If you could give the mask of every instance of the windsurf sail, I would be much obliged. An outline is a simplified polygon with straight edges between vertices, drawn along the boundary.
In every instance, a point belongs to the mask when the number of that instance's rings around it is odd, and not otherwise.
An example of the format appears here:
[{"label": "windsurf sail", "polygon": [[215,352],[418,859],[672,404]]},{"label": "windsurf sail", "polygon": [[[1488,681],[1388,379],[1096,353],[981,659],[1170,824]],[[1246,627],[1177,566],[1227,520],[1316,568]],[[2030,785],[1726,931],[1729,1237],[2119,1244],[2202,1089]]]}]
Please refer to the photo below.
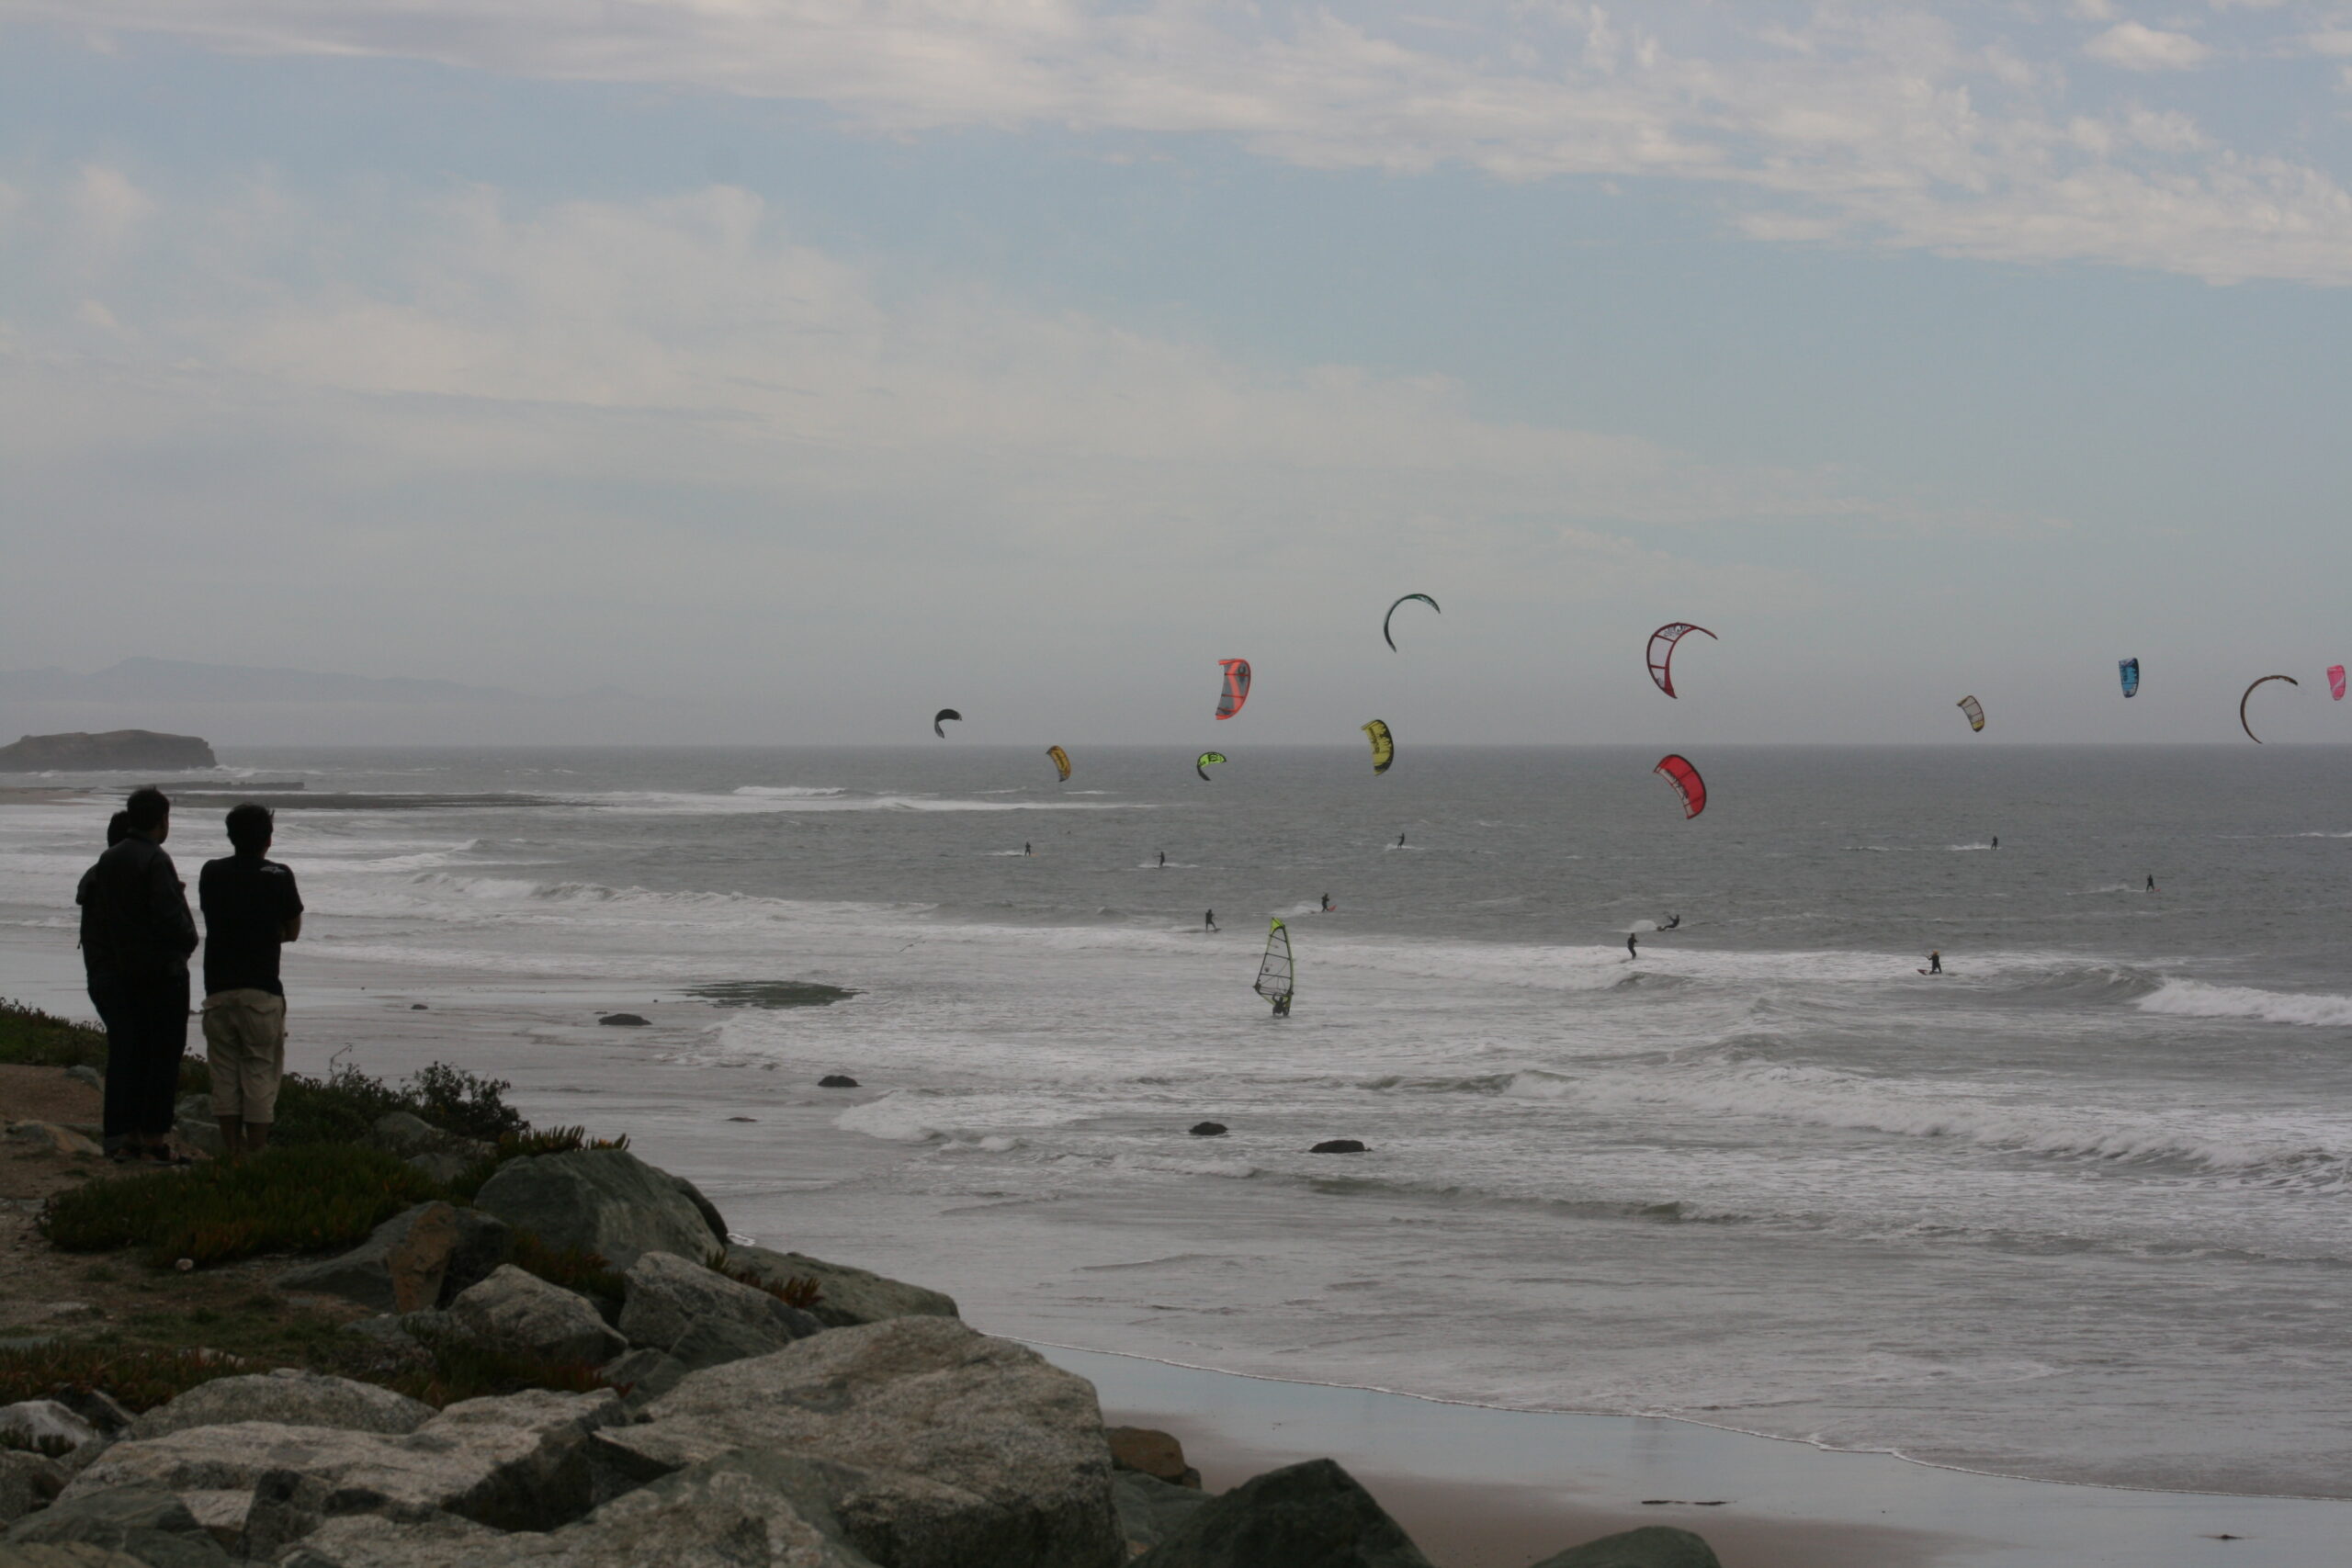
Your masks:
[{"label": "windsurf sail", "polygon": [[1983,706],[1973,695],[1963,696],[1957,705],[1966,714],[1973,731],[1980,732],[1984,728],[1985,719]]},{"label": "windsurf sail", "polygon": [[2254,734],[2247,720],[2247,703],[2253,694],[2260,685],[2272,681],[2286,681],[2289,684],[2299,686],[2300,682],[2291,676],[2283,674],[2271,674],[2257,679],[2246,688],[2241,698],[2240,709],[2241,726],[2251,739],[2261,744],[2259,737]]},{"label": "windsurf sail", "polygon": [[1374,774],[1378,775],[1385,773],[1393,763],[1395,752],[1393,736],[1387,725],[1376,717],[1360,728],[1370,739]]},{"label": "windsurf sail", "polygon": [[1048,746],[1046,753],[1055,765],[1058,774],[1058,782],[1067,782],[1071,775],[1071,764],[1068,753],[1060,745]]},{"label": "windsurf sail", "polygon": [[1222,720],[1235,716],[1242,708],[1247,700],[1251,682],[1251,670],[1248,660],[1241,659],[1227,659],[1219,661],[1225,671],[1224,686],[1216,712],[1216,718]]},{"label": "windsurf sail", "polygon": [[1389,628],[1396,609],[1406,603],[1415,601],[1425,603],[1435,612],[1442,614],[1440,607],[1431,596],[1422,593],[1409,593],[1401,597],[1392,604],[1384,619],[1383,631],[1384,638],[1392,650],[1397,650]]},{"label": "windsurf sail", "polygon": [[1278,1011],[1285,1011],[1294,990],[1295,968],[1292,950],[1286,926],[1280,918],[1272,919],[1269,939],[1259,975],[1253,987],[1257,993],[1273,1002]]},{"label": "windsurf sail", "polygon": [[934,733],[940,738],[944,739],[944,721],[952,720],[962,722],[963,716],[958,711],[952,708],[942,708],[934,716]]},{"label": "windsurf sail", "polygon": [[1227,760],[1224,754],[1213,751],[1204,751],[1196,759],[1196,771],[1203,781],[1208,782],[1210,776],[1205,770],[1209,765],[1225,763]]},{"label": "windsurf sail", "polygon": [[2120,660],[2119,667],[2122,695],[2126,700],[2135,696],[2140,685],[2140,661],[2135,656]]},{"label": "windsurf sail", "polygon": [[1712,631],[1690,623],[1669,623],[1654,632],[1649,640],[1646,658],[1651,677],[1659,689],[1671,699],[1677,697],[1671,676],[1671,664],[1675,649],[1683,637],[1693,632],[1719,640]]},{"label": "windsurf sail", "polygon": [[2342,701],[2346,694],[2346,666],[2339,664],[2329,668],[2326,672],[2333,700]]},{"label": "windsurf sail", "polygon": [[1655,773],[1666,777],[1677,790],[1684,807],[1686,819],[1693,818],[1704,810],[1707,801],[1707,791],[1702,776],[1688,760],[1678,754],[1668,754],[1653,770]]}]

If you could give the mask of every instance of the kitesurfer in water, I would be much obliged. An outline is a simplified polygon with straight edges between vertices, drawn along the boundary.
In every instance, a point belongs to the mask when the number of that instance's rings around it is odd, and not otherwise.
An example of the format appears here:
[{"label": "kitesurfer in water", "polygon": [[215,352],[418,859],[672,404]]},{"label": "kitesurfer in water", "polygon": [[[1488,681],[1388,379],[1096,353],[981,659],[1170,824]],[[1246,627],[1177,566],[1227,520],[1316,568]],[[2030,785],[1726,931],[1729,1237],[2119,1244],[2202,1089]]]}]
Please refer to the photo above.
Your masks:
[{"label": "kitesurfer in water", "polygon": [[1330,896],[1327,893],[1321,896],[1321,908],[1323,912],[1330,912],[1334,907]]},{"label": "kitesurfer in water", "polygon": [[1162,851],[1158,852],[1158,868],[1164,868],[1167,863],[1165,852]]},{"label": "kitesurfer in water", "polygon": [[1401,831],[1396,847],[1402,848],[1406,846],[1406,834]]},{"label": "kitesurfer in water", "polygon": [[2156,890],[2156,885],[2152,873],[2146,876],[2145,891],[2153,893]]},{"label": "kitesurfer in water", "polygon": [[1031,842],[1025,841],[1023,852],[1023,856],[1030,856],[1034,854],[1034,850]]},{"label": "kitesurfer in water", "polygon": [[1218,930],[1214,915],[1214,909],[1209,909],[1204,915],[1204,926],[1207,931],[1213,932]]},{"label": "kitesurfer in water", "polygon": [[1637,933],[1629,931],[1627,944],[1630,963],[1637,960]]},{"label": "kitesurfer in water", "polygon": [[1931,975],[1941,975],[1943,971],[1940,960],[1939,951],[1931,951],[1929,956],[1929,968],[1927,972]]},{"label": "kitesurfer in water", "polygon": [[1660,927],[1660,931],[1670,931],[1678,928],[1679,924],[1679,914],[1670,914],[1667,920]]},{"label": "kitesurfer in water", "polygon": [[1999,840],[1997,835],[1994,835],[1991,839],[1990,845],[1990,849],[1996,850],[1999,846]]}]

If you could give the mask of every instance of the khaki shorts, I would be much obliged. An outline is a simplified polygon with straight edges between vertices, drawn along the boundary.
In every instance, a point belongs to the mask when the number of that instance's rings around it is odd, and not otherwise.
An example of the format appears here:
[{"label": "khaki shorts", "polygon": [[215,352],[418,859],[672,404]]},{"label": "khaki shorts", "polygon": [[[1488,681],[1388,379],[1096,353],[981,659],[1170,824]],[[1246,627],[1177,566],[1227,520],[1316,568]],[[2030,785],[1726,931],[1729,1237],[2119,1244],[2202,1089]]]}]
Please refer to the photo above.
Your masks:
[{"label": "khaki shorts", "polygon": [[241,988],[209,994],[202,1004],[202,1021],[211,1080],[211,1104],[216,1119],[266,1124],[274,1121],[274,1108],[283,1069],[286,1001],[282,997],[255,988]]}]

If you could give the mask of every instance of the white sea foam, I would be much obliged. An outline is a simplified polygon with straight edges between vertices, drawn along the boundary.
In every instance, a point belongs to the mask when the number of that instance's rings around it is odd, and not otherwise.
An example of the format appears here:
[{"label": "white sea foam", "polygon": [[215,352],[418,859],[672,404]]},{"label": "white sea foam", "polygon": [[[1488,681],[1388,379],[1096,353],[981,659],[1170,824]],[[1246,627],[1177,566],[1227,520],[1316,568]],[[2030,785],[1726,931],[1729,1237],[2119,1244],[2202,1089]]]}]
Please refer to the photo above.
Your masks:
[{"label": "white sea foam", "polygon": [[2168,979],[2154,992],[2133,999],[2135,1006],[2145,1011],[2181,1017],[2217,1019],[2248,1019],[2271,1022],[2325,1027],[2352,1027],[2352,997],[2320,993],[2285,993],[2249,987],[2219,986],[2188,979]]}]

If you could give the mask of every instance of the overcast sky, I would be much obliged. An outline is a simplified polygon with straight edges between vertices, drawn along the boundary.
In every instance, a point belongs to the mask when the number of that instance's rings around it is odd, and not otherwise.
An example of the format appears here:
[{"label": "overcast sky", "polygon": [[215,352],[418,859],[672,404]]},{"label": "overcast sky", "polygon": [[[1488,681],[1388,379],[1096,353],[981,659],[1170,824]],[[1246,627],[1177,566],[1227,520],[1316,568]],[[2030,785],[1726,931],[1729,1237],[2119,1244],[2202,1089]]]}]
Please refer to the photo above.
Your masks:
[{"label": "overcast sky", "polygon": [[[2352,656],[2352,2],[2071,0],[1963,6],[1219,4],[1168,0],[0,0],[0,669],[95,669],[130,655],[465,682],[554,695],[614,685],[652,700],[580,716],[578,739],[926,740],[933,708],[959,706],[974,741],[1244,739],[1208,719],[1224,656],[1255,662],[1254,739],[1346,741],[1375,713],[1423,741],[1968,740],[1955,699],[1973,691],[2006,740],[2232,739],[2244,683],[2271,671],[2267,739],[2352,739],[2321,671]],[[1703,622],[1668,703],[1643,673],[1646,633],[1671,618]],[[1394,655],[1378,637],[1388,601],[1419,590],[1445,608],[1405,611]],[[2122,656],[2143,660],[2143,696],[2116,695]]]}]

